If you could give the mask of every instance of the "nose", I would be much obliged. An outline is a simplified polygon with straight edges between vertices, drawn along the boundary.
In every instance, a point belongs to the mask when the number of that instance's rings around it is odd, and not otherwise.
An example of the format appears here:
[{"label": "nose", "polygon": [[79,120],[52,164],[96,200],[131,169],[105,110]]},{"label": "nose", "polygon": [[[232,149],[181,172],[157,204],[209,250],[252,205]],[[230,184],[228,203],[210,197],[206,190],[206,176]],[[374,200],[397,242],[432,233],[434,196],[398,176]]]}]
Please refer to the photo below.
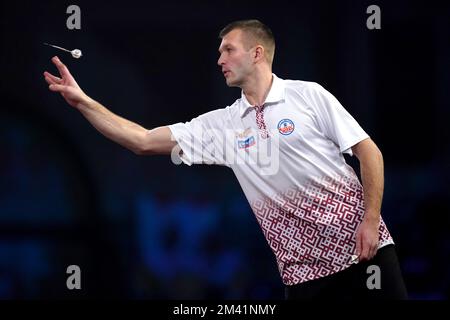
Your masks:
[{"label": "nose", "polygon": [[217,62],[217,63],[220,67],[223,63],[224,65],[224,60],[222,54],[219,56],[219,58]]}]

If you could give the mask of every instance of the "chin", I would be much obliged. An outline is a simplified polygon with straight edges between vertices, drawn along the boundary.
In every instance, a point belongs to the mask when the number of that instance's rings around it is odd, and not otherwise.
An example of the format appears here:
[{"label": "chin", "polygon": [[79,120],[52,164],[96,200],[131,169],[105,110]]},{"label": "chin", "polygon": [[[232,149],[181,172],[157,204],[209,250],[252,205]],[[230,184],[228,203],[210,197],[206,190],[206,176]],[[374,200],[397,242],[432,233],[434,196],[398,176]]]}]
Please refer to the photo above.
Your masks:
[{"label": "chin", "polygon": [[238,81],[232,81],[231,79],[227,79],[226,82],[227,86],[230,87],[239,87],[239,85]]}]

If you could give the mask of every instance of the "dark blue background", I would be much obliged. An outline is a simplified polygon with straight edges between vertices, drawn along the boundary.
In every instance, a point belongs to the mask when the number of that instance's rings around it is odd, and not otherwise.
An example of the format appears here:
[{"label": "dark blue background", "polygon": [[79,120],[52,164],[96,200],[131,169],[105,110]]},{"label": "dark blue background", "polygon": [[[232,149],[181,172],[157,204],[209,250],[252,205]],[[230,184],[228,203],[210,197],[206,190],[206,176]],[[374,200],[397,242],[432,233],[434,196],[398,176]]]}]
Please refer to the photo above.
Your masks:
[{"label": "dark blue background", "polygon": [[[57,72],[49,59],[56,54],[65,62],[84,91],[116,113],[149,128],[188,120],[202,113],[231,104],[240,94],[240,89],[228,89],[217,64],[220,29],[232,20],[256,18],[270,26],[276,36],[277,46],[273,70],[280,77],[318,82],[334,94],[358,121],[382,150],[385,161],[385,192],[382,214],[395,240],[409,293],[412,299],[448,299],[450,285],[449,124],[449,10],[443,4],[426,1],[347,1],[260,2],[214,2],[165,1],[150,4],[144,1],[88,2],[5,1],[1,3],[0,214],[0,299],[85,298],[206,299],[283,299],[283,288],[274,257],[231,170],[222,167],[173,165],[168,156],[140,157],[102,137],[81,115],[48,89],[42,75],[44,70]],[[82,290],[69,291],[66,287],[66,268],[74,263],[82,269]],[[375,3],[381,7],[381,30],[368,30],[366,7]],[[66,9],[72,3],[81,7],[81,30],[68,30]],[[43,41],[84,52],[79,61],[64,52],[43,45]],[[348,158],[350,164],[358,171],[358,163]]]}]

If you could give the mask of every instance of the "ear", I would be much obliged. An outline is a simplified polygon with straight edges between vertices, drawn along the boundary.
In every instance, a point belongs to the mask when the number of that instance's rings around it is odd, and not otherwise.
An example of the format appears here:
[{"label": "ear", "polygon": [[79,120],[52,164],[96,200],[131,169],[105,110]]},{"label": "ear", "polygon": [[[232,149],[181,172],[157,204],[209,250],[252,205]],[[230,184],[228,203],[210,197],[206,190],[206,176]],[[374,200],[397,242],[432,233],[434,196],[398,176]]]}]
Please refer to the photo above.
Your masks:
[{"label": "ear", "polygon": [[254,56],[255,62],[259,61],[264,58],[265,52],[264,47],[260,45],[257,45],[255,48]]}]

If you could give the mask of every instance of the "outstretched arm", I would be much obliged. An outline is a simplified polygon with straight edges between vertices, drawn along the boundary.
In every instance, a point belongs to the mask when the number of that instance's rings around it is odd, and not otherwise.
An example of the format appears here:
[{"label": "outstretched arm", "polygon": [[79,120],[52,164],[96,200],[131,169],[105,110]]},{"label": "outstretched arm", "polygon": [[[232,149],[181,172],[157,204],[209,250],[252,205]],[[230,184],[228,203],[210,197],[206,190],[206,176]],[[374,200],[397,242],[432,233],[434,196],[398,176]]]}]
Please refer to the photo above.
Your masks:
[{"label": "outstretched arm", "polygon": [[381,152],[373,141],[369,138],[362,141],[352,147],[352,151],[357,157],[360,163],[361,176],[364,192],[365,212],[363,220],[357,231],[356,238],[356,251],[360,261],[369,260],[373,258],[377,251],[379,239],[379,233],[380,215],[384,186],[384,170],[383,157]]},{"label": "outstretched arm", "polygon": [[85,94],[78,85],[66,66],[60,61],[58,57],[53,57],[52,61],[56,66],[60,74],[60,77],[55,76],[48,72],[44,72],[45,79],[49,85],[50,90],[61,94],[68,104],[80,111],[87,120],[100,132],[105,136],[115,142],[127,148],[137,154],[142,155],[165,154],[169,155],[177,143],[171,139],[171,130],[166,126],[148,130],[137,124],[121,117],[111,112],[105,107]]}]

